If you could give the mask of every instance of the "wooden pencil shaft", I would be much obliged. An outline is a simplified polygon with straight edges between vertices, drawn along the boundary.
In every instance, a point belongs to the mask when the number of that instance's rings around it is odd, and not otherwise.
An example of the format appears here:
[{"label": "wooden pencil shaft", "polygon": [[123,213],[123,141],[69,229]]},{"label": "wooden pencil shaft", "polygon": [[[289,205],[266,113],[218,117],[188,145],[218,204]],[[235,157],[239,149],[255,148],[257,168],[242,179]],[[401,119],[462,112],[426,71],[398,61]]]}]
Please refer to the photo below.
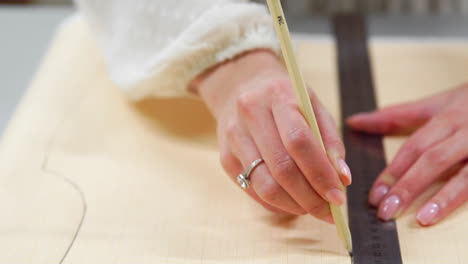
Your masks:
[{"label": "wooden pencil shaft", "polygon": [[[267,0],[268,6],[273,19],[275,28],[279,39],[283,55],[295,92],[298,102],[299,107],[303,114],[312,131],[318,139],[322,147],[323,151],[326,151],[318,125],[315,116],[308,92],[294,53],[293,47],[289,31],[280,0]],[[338,234],[343,241],[347,250],[351,253],[352,249],[352,245],[350,232],[341,209],[340,207],[332,204],[330,204],[331,213],[336,224]]]},{"label": "wooden pencil shaft", "polygon": [[284,57],[287,68],[291,78],[298,102],[298,104],[302,112],[313,132],[317,136],[324,151],[325,149],[319,128],[316,121],[314,112],[307,89],[294,54],[291,40],[289,37],[290,33],[281,7],[278,1],[272,1],[268,0],[268,4],[270,7],[272,15],[277,20],[274,24],[280,40],[281,49]]}]

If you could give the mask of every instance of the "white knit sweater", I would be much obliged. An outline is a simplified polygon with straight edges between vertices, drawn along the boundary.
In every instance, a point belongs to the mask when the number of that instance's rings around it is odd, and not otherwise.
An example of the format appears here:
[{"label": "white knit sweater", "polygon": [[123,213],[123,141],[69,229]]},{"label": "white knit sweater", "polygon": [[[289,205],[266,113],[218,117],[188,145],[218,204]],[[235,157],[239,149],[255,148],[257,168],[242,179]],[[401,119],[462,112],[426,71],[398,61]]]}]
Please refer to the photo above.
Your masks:
[{"label": "white knit sweater", "polygon": [[267,48],[278,52],[279,48],[270,18],[264,6],[242,0],[75,0],[78,8],[93,30],[106,58],[111,79],[133,99],[137,100],[150,96],[178,96],[186,94],[188,82],[208,68],[248,50],[260,48]]}]

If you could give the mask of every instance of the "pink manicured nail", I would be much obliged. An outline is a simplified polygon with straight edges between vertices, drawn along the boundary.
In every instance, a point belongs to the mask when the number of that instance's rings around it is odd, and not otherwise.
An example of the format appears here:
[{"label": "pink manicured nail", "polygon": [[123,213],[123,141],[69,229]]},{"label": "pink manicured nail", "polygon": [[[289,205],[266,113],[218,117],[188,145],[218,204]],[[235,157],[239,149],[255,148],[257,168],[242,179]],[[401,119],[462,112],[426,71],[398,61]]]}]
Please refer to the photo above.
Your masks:
[{"label": "pink manicured nail", "polygon": [[388,197],[381,205],[379,209],[378,215],[382,220],[387,221],[395,217],[399,210],[401,205],[401,201],[399,197],[395,195],[391,195],[393,196]]},{"label": "pink manicured nail", "polygon": [[381,185],[371,190],[369,201],[373,206],[377,206],[381,201],[386,194],[387,194],[389,190],[389,186],[384,184]]},{"label": "pink manicured nail", "polygon": [[417,220],[423,225],[428,225],[432,223],[438,214],[440,210],[439,206],[435,203],[432,202],[427,204],[418,212],[417,216]]},{"label": "pink manicured nail", "polygon": [[344,192],[337,188],[334,188],[326,193],[325,196],[328,201],[336,205],[341,205],[345,202],[346,198]]},{"label": "pink manicured nail", "polygon": [[347,178],[350,183],[352,182],[352,177],[351,172],[349,167],[343,159],[339,159],[338,162],[339,167],[340,169],[340,173]]}]

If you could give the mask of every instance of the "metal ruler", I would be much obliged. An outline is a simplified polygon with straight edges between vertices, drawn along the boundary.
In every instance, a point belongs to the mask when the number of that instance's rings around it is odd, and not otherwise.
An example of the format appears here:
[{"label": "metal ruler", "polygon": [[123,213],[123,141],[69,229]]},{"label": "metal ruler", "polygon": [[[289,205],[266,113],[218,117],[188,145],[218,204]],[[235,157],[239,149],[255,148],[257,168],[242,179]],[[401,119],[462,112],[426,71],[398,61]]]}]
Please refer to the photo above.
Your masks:
[{"label": "metal ruler", "polygon": [[372,135],[355,132],[348,129],[345,123],[346,118],[355,113],[376,110],[376,102],[367,42],[365,22],[362,16],[347,14],[334,16],[333,23],[337,45],[342,122],[342,130],[347,153],[347,161],[353,173],[353,183],[348,189],[348,200],[349,222],[352,235],[353,249],[353,264],[398,264],[402,262],[396,225],[394,221],[383,223],[376,218],[376,210],[370,207],[368,201],[369,190],[376,178],[386,165],[383,144],[383,137],[379,135]]}]

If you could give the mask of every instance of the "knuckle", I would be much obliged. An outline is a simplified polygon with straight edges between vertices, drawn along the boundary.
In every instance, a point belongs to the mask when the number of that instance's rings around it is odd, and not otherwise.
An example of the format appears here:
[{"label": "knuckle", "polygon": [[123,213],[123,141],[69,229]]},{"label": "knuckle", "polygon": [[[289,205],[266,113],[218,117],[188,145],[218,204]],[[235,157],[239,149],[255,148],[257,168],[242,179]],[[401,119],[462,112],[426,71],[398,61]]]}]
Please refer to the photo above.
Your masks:
[{"label": "knuckle", "polygon": [[285,146],[288,150],[292,151],[296,151],[300,150],[309,143],[310,137],[310,133],[311,132],[306,129],[302,128],[296,128],[289,132],[286,138],[285,142]]},{"label": "knuckle", "polygon": [[277,78],[279,79],[274,79],[270,81],[268,85],[273,91],[280,92],[285,92],[290,84],[289,80],[282,78]]},{"label": "knuckle", "polygon": [[421,144],[420,144],[414,140],[410,141],[408,141],[408,142],[404,147],[405,151],[409,153],[410,155],[419,156],[423,153],[424,149]]},{"label": "knuckle", "polygon": [[[457,130],[461,127],[464,122],[460,122],[459,114],[453,111],[446,111],[436,118],[434,119],[433,123],[443,127],[449,132],[453,132]],[[462,116],[467,114],[463,113]]]},{"label": "knuckle", "polygon": [[294,162],[290,156],[286,154],[278,154],[273,163],[273,172],[277,178],[281,179],[283,181],[289,178],[291,174],[295,172],[296,167]]},{"label": "knuckle", "polygon": [[254,95],[250,92],[243,92],[237,97],[236,101],[237,107],[241,113],[248,114],[252,113],[253,109],[255,108],[256,100],[255,95]]},{"label": "knuckle", "polygon": [[291,83],[290,80],[286,79],[275,79],[277,80],[273,80],[266,86],[268,87],[267,90],[271,93],[278,97],[284,97],[285,94],[289,94],[291,92],[290,85],[291,87]]},{"label": "knuckle", "polygon": [[430,149],[432,150],[428,150],[424,155],[425,159],[424,160],[433,167],[445,166],[449,162],[448,155],[443,155],[445,154],[441,151],[437,149]]},{"label": "knuckle", "polygon": [[280,196],[282,191],[282,189],[277,183],[273,182],[272,182],[268,184],[264,184],[261,188],[257,190],[257,192],[260,197],[267,202],[271,203],[276,204],[276,202],[280,200]]}]

